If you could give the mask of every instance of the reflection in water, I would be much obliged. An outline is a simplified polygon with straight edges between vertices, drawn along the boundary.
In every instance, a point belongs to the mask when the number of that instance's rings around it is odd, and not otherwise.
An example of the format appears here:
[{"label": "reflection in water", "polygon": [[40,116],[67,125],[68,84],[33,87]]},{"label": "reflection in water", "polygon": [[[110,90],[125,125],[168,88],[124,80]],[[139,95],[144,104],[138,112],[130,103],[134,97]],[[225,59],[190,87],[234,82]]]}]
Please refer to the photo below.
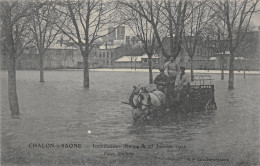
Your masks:
[{"label": "reflection in water", "polygon": [[[186,158],[217,157],[229,157],[232,163],[209,163],[214,165],[236,165],[241,162],[253,165],[257,162],[257,148],[259,144],[259,104],[260,100],[259,89],[259,76],[248,76],[246,81],[242,77],[236,75],[235,88],[232,92],[227,90],[227,81],[215,81],[215,98],[218,108],[214,111],[201,111],[186,113],[171,113],[160,119],[143,122],[133,122],[130,107],[120,103],[127,100],[134,85],[147,83],[148,73],[114,72],[90,72],[91,76],[90,88],[87,90],[82,87],[82,71],[45,71],[46,82],[42,84],[38,82],[38,72],[30,71],[17,71],[17,88],[21,114],[19,119],[11,119],[9,110],[7,92],[7,74],[2,72],[1,93],[1,124],[2,158],[4,163],[32,165],[40,161],[44,164],[71,165],[166,165],[194,165]],[[126,144],[137,145],[170,145],[174,147],[170,149],[165,148],[157,149],[109,149],[109,152],[125,151],[134,153],[134,156],[116,157],[111,157],[104,155],[107,149],[93,149],[92,144],[111,144],[122,145]],[[80,143],[85,147],[81,149],[31,149],[27,147],[28,143]],[[207,163],[194,163],[198,165],[210,165]],[[218,80],[218,75],[213,75],[213,79]]]},{"label": "reflection in water", "polygon": [[[160,134],[164,135],[165,134],[167,133],[168,137],[173,138],[177,141],[180,140],[187,138],[191,141],[195,135],[200,133],[199,132],[202,130],[207,130],[203,128],[205,128],[209,127],[212,123],[215,112],[211,111],[210,112],[202,110],[202,111],[186,113],[174,113],[168,114],[164,117],[157,119],[146,121],[135,121],[131,127],[130,128],[129,134],[137,135],[139,136],[141,135],[145,137],[145,135],[153,134],[152,131],[161,130],[158,132],[160,132],[159,136],[157,141],[160,142],[161,136]],[[156,135],[154,135],[152,139],[156,139]]]}]

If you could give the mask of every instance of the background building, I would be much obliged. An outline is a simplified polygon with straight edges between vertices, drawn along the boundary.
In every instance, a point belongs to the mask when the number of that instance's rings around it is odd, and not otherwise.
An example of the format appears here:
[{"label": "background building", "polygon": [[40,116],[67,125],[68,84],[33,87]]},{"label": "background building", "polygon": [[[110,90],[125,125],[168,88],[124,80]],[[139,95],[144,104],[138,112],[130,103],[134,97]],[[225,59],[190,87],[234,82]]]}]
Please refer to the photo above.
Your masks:
[{"label": "background building", "polygon": [[[107,31],[113,32],[101,40],[95,43],[89,56],[89,68],[148,68],[148,58],[145,54],[140,42],[136,36],[126,36],[124,26],[120,26],[115,30],[112,26]],[[83,68],[83,59],[80,50],[72,41],[61,38],[54,43],[52,45],[47,51],[44,56],[44,69],[50,69],[79,68]],[[254,32],[247,32],[244,39],[239,46],[235,54],[234,68],[237,70],[260,70],[260,34],[259,30]],[[221,69],[221,63],[223,63],[224,70],[229,70],[229,51],[227,46],[224,51],[219,52],[217,48],[217,41],[211,41],[208,45],[202,42],[198,42],[193,59],[193,69],[208,69],[217,70]],[[39,57],[36,48],[30,48],[17,57],[16,66],[17,69],[39,69]],[[182,45],[182,50],[176,60],[180,65],[190,69],[191,62],[187,52]],[[166,60],[160,52],[159,54],[153,57],[153,68],[158,68],[164,64]],[[166,51],[170,52],[169,38],[165,38],[163,42]],[[1,67],[6,70],[6,58],[2,52],[1,61]],[[222,41],[225,46],[226,41]],[[109,38],[110,41],[106,40]],[[121,39],[123,40],[116,40]]]},{"label": "background building", "polygon": [[[146,54],[141,55],[143,56],[124,56],[116,60],[115,61],[115,67],[118,68],[149,68],[148,61],[148,55]],[[152,56],[152,68],[159,68],[161,64],[160,65],[159,56],[160,55],[156,54]]]},{"label": "background building", "polygon": [[125,26],[120,26],[118,27],[117,28],[117,34],[116,37],[117,35],[116,39],[119,40],[125,40]]}]

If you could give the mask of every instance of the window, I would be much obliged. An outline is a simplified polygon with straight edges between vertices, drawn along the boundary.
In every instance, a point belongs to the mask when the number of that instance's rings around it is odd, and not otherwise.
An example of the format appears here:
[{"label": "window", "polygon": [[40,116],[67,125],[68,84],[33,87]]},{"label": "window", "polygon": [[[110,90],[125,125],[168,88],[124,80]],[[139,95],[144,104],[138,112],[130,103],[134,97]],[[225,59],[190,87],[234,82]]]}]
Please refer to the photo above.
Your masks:
[{"label": "window", "polygon": [[153,60],[153,63],[156,63],[156,60]]},{"label": "window", "polygon": [[105,58],[105,52],[103,52],[103,58]]},{"label": "window", "polygon": [[111,51],[111,59],[113,59],[113,53]]},{"label": "window", "polygon": [[147,59],[144,59],[144,62],[147,63]]},{"label": "window", "polygon": [[102,57],[102,53],[100,51],[100,59]]}]

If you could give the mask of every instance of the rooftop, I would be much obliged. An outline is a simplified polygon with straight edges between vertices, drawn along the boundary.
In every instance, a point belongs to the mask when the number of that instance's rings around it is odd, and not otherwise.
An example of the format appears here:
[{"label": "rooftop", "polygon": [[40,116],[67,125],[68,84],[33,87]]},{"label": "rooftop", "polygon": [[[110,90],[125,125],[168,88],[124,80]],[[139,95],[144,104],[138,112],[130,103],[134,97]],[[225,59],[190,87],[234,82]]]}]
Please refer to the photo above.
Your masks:
[{"label": "rooftop", "polygon": [[121,45],[109,45],[105,46],[107,45],[103,45],[98,48],[101,50],[110,49],[114,49],[119,47]]},{"label": "rooftop", "polygon": [[[149,57],[147,56],[149,55],[145,54],[141,56],[124,56],[116,60],[115,62],[131,62],[132,61],[141,62],[142,59],[146,59]],[[159,58],[158,54],[156,54],[151,57],[154,59],[158,59]]]}]

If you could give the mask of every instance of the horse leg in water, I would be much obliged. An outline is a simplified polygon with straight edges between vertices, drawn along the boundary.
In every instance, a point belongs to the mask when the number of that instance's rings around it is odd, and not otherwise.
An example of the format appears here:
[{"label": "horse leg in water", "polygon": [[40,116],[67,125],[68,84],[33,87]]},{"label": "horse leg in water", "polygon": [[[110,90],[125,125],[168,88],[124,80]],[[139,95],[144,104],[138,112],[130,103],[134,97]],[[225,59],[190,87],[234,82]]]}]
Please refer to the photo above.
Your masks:
[{"label": "horse leg in water", "polygon": [[136,120],[141,119],[142,120],[146,120],[149,115],[149,111],[146,107],[146,109],[138,108],[137,109],[133,109],[132,112],[133,119]]}]

